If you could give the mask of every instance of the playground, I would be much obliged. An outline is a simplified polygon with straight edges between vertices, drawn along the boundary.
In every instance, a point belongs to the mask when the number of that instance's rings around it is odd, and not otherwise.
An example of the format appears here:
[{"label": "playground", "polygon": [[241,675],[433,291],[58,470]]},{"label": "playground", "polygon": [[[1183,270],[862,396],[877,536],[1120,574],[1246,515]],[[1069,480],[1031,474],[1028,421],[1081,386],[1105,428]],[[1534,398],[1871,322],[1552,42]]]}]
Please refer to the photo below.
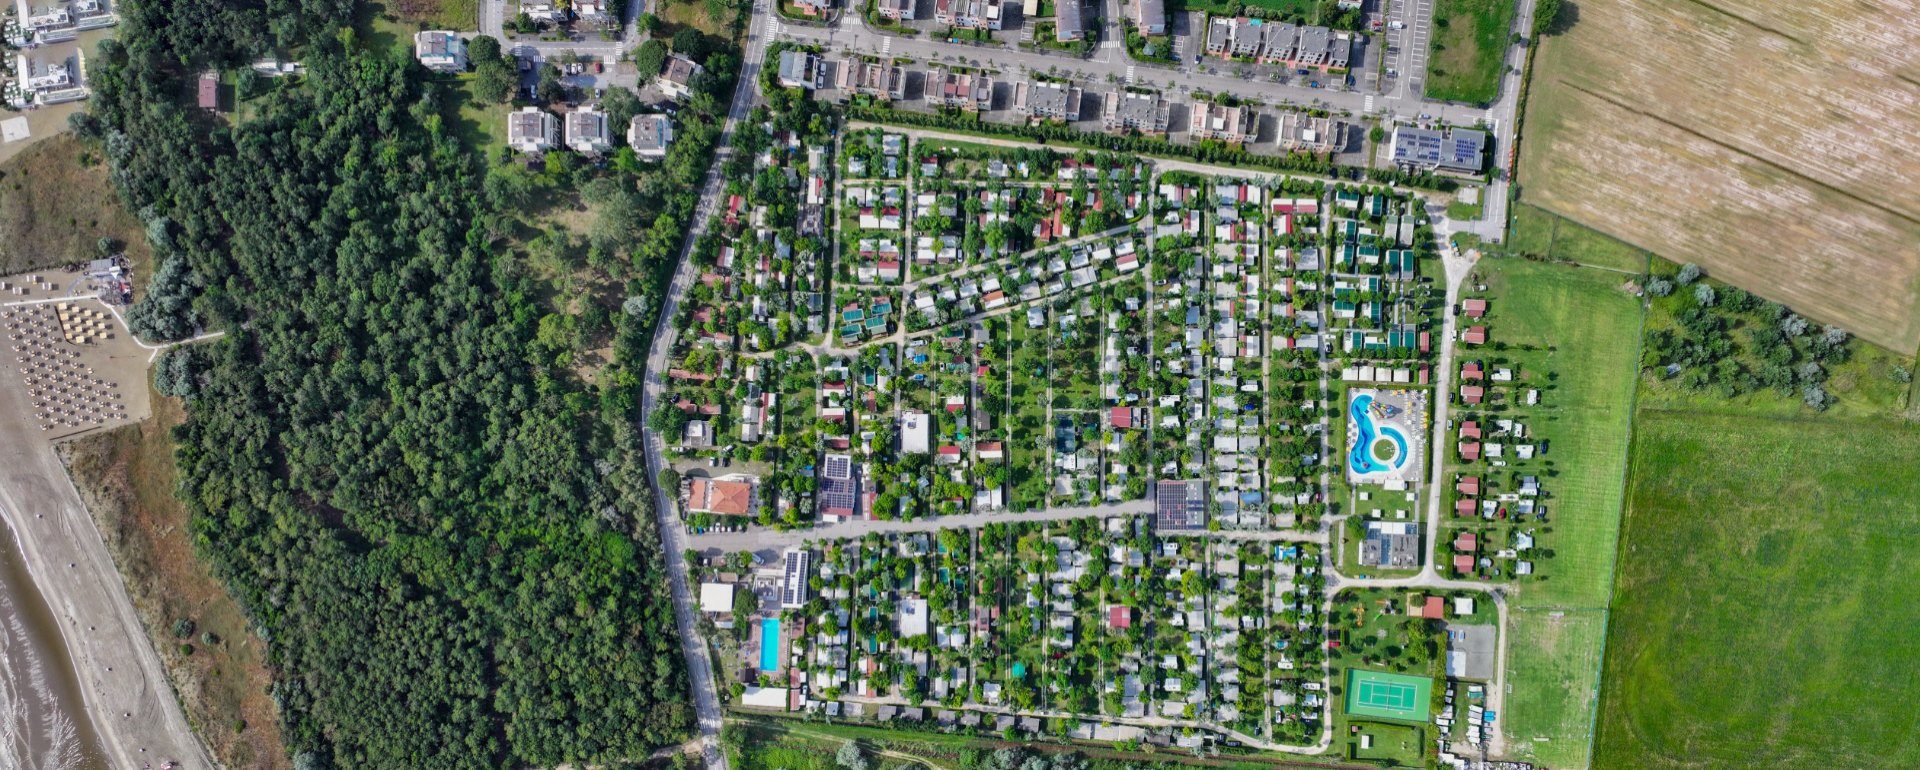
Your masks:
[{"label": "playground", "polygon": [[1345,711],[1347,715],[1418,722],[1425,722],[1430,716],[1432,682],[1430,678],[1359,669],[1349,669],[1347,675]]}]

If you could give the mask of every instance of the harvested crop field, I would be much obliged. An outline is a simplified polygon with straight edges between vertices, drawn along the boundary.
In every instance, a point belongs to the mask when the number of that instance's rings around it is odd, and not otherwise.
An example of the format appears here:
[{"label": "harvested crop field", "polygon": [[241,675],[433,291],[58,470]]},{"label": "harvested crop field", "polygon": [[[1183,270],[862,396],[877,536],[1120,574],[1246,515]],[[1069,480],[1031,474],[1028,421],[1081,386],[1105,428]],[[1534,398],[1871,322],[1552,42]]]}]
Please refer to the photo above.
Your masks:
[{"label": "harvested crop field", "polygon": [[1905,354],[1920,344],[1920,154],[1920,67],[1909,53],[1920,43],[1920,4],[1839,0],[1700,2],[1696,0],[1581,0],[1567,32],[1546,39],[1536,60],[1520,179],[1526,200],[1677,261],[1697,261],[1717,276]]}]

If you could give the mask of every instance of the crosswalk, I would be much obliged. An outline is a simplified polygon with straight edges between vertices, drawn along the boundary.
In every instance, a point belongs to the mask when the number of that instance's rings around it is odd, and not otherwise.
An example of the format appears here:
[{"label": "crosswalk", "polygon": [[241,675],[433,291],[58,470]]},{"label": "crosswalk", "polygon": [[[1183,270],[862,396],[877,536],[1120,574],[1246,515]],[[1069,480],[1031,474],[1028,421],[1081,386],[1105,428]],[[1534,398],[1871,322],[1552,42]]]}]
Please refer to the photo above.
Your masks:
[{"label": "crosswalk", "polygon": [[768,33],[770,37],[778,37],[784,34],[785,26],[781,20],[776,16],[769,16],[768,29]]},{"label": "crosswalk", "polygon": [[1127,84],[1131,85],[1135,84],[1135,65],[1130,64],[1126,67],[1125,78]]},{"label": "crosswalk", "polygon": [[889,56],[893,38],[890,36],[882,36],[883,39],[881,51],[881,56],[885,57]]},{"label": "crosswalk", "polygon": [[1370,113],[1374,110],[1374,95],[1370,94],[1364,95],[1363,106],[1363,112]]}]

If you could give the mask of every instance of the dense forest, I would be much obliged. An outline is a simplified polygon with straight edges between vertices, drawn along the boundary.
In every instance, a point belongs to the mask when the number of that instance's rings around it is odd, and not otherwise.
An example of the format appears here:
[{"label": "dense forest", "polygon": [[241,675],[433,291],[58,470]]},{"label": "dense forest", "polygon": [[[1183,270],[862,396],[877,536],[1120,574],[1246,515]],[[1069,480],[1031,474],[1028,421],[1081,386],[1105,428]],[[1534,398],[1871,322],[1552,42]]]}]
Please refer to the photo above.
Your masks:
[{"label": "dense forest", "polygon": [[[552,313],[492,227],[501,205],[485,183],[488,162],[443,127],[447,92],[404,52],[368,52],[341,23],[354,17],[351,0],[234,3],[217,0],[144,0],[123,5],[122,43],[106,42],[94,64],[94,111],[74,128],[100,143],[126,204],[141,217],[161,268],[139,311],[144,327],[171,339],[211,326],[229,334],[162,360],[160,386],[189,400],[189,421],[178,430],[179,493],[191,509],[197,549],[248,610],[269,648],[287,741],[297,768],[463,768],[547,766],[635,759],[690,732],[689,690],[678,649],[635,426],[640,366],[655,292],[679,241],[671,236],[635,245],[622,274],[632,295],[615,324],[616,363],[585,384],[538,333]],[[638,205],[674,225],[686,220],[716,134],[735,65],[716,52],[701,94],[681,113],[688,129]],[[309,73],[266,94],[245,121],[232,124],[185,105],[189,80],[208,64],[244,62],[273,50],[296,51]]]}]

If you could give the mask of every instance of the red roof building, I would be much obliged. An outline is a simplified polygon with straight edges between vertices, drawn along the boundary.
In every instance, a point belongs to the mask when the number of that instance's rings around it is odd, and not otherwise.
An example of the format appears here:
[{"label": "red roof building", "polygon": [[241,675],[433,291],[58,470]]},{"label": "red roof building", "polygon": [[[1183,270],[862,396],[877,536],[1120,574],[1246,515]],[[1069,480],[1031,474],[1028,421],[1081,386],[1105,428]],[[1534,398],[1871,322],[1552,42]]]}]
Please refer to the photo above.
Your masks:
[{"label": "red roof building", "polygon": [[1487,336],[1485,327],[1481,326],[1474,326],[1469,328],[1462,334],[1462,341],[1467,344],[1472,345],[1485,344]]},{"label": "red roof building", "polygon": [[1456,490],[1459,494],[1469,496],[1477,496],[1480,492],[1480,479],[1476,476],[1461,476],[1457,481],[1456,486]]},{"label": "red roof building", "polygon": [[1463,498],[1456,501],[1456,516],[1470,517],[1474,515],[1476,511],[1476,500]]},{"label": "red roof building", "polygon": [[1110,420],[1113,427],[1116,428],[1129,429],[1134,427],[1134,422],[1133,409],[1129,407],[1113,407],[1110,411]]},{"label": "red roof building", "polygon": [[1473,557],[1465,554],[1460,554],[1453,557],[1453,567],[1456,572],[1464,574],[1472,572],[1474,563]]},{"label": "red roof building", "polygon": [[1445,619],[1445,603],[1441,596],[1426,596],[1419,616],[1426,619]]},{"label": "red roof building", "polygon": [[1475,405],[1482,403],[1484,396],[1484,389],[1480,386],[1463,386],[1460,390],[1460,394],[1462,399],[1466,404]]},{"label": "red roof building", "polygon": [[1464,313],[1470,318],[1480,319],[1486,312],[1488,305],[1486,301],[1482,299],[1466,299],[1462,303]]},{"label": "red roof building", "polygon": [[1461,370],[1461,377],[1463,381],[1480,381],[1485,377],[1480,363],[1476,361],[1469,361],[1462,365]]},{"label": "red roof building", "polygon": [[1453,546],[1456,551],[1465,552],[1471,552],[1477,550],[1477,537],[1475,533],[1471,532],[1463,532],[1456,536],[1453,542]]},{"label": "red roof building", "polygon": [[1477,422],[1473,420],[1462,422],[1459,433],[1461,439],[1478,439],[1482,437],[1481,429]]},{"label": "red roof building", "polygon": [[1108,615],[1109,626],[1114,629],[1130,629],[1133,621],[1133,609],[1129,607],[1116,605],[1109,608]]},{"label": "red roof building", "polygon": [[1481,451],[1481,446],[1479,442],[1469,441],[1461,441],[1458,446],[1458,450],[1460,457],[1463,461],[1475,461],[1479,459]]},{"label": "red roof building", "polygon": [[731,515],[744,515],[749,512],[753,490],[752,483],[737,481],[718,481],[701,478],[691,480],[687,508],[692,511]]}]

